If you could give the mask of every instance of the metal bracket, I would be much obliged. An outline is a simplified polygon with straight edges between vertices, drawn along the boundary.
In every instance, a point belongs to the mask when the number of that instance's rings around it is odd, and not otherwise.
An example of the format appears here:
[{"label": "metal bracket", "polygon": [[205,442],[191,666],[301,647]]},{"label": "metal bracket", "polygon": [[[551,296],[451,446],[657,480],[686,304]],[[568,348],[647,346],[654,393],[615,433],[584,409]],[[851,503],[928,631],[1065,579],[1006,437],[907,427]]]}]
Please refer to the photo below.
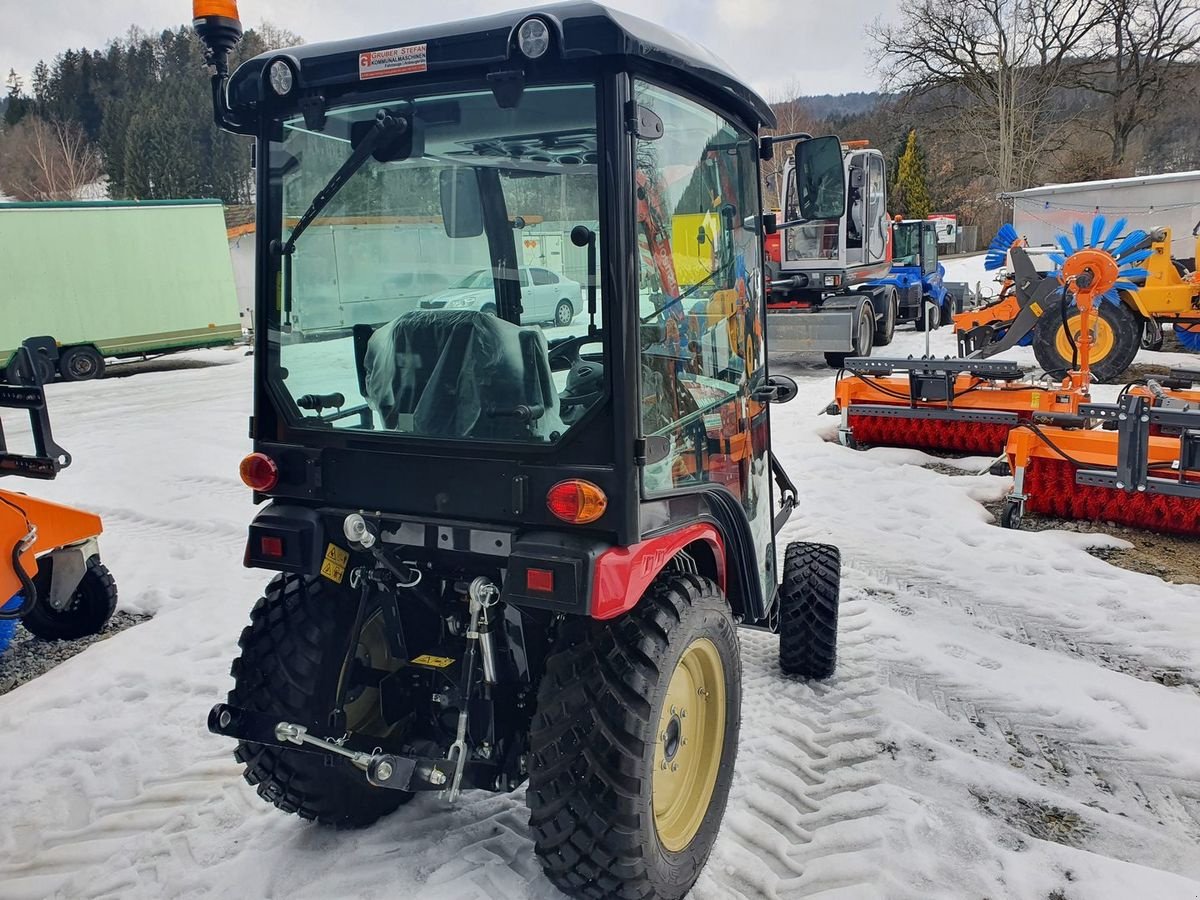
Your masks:
[{"label": "metal bracket", "polygon": [[[54,441],[45,400],[44,390],[40,385],[26,386],[0,385],[0,408],[23,409],[28,411],[34,444],[35,455],[10,453],[7,448],[3,428],[0,423],[0,476],[12,474],[46,480],[54,479],[60,470],[70,465],[72,456]],[[31,371],[34,365],[31,352],[25,347],[18,349],[18,354],[26,354]]]}]

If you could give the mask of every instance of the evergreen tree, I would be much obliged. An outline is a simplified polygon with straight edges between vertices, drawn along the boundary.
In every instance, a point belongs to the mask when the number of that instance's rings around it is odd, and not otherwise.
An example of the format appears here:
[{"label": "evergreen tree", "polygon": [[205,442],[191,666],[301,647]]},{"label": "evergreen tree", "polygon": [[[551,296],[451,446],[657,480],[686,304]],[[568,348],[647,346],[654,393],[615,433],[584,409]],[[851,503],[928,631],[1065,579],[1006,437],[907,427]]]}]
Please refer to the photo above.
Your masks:
[{"label": "evergreen tree", "polygon": [[6,101],[3,118],[5,125],[10,128],[14,126],[23,119],[29,110],[30,102],[23,92],[23,79],[11,68],[6,81]]},{"label": "evergreen tree", "polygon": [[909,132],[904,152],[900,157],[897,168],[898,172],[893,198],[896,211],[911,219],[926,219],[931,211],[931,203],[926,182],[924,158],[918,146],[916,129]]}]

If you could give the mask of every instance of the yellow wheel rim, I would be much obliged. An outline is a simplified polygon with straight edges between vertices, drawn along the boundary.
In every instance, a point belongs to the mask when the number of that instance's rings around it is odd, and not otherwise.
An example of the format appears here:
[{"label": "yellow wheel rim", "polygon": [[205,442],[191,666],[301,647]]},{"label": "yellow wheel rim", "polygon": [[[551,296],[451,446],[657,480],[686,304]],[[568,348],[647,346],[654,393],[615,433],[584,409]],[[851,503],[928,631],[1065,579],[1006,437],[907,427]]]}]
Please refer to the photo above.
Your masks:
[{"label": "yellow wheel rim", "polygon": [[[1091,324],[1092,346],[1089,361],[1094,364],[1103,360],[1112,352],[1116,342],[1115,334],[1111,325],[1107,320],[1101,317],[1098,309],[1092,313]],[[1060,325],[1056,337],[1056,350],[1061,359],[1069,363],[1072,358],[1073,352],[1065,331]],[[1076,313],[1068,319],[1068,327],[1078,346],[1081,333],[1080,316]]]},{"label": "yellow wheel rim", "polygon": [[712,799],[724,751],[726,692],[723,662],[714,643],[701,637],[688,646],[672,674],[657,731],[652,781],[653,809],[656,828],[661,843],[668,851],[679,852],[689,845],[699,830]]}]

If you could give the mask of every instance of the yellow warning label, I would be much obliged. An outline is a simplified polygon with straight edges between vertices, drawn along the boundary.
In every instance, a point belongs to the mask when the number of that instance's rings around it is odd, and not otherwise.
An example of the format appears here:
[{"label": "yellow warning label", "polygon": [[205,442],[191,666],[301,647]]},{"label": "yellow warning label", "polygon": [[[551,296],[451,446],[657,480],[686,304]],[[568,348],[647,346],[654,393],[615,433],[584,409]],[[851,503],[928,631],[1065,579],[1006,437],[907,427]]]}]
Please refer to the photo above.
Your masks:
[{"label": "yellow warning label", "polygon": [[343,581],[346,567],[349,557],[349,553],[331,542],[327,547],[323,564],[320,571],[323,576],[339,584]]},{"label": "yellow warning label", "polygon": [[1031,395],[1031,408],[1036,410],[1041,408],[1041,393],[1035,390]]},{"label": "yellow warning label", "polygon": [[1036,302],[1030,304],[1031,311],[1036,315],[1034,316],[1040,317],[1043,313],[1043,308]]},{"label": "yellow warning label", "polygon": [[435,656],[426,654],[422,654],[409,662],[414,665],[425,666],[437,668],[445,668],[450,666],[456,661],[450,658]]}]

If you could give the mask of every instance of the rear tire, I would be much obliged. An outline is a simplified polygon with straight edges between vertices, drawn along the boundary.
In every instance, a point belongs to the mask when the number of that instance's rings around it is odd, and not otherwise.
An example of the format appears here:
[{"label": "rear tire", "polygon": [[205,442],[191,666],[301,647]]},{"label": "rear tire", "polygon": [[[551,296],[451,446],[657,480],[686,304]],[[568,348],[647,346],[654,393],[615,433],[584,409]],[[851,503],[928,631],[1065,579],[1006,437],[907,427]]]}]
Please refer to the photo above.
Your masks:
[{"label": "rear tire", "polygon": [[943,311],[940,305],[934,302],[927,296],[922,298],[921,312],[919,313],[915,322],[915,329],[919,332],[923,332],[927,329],[932,332],[941,326],[943,318]]},{"label": "rear tire", "polygon": [[[728,605],[714,582],[694,575],[661,576],[631,612],[609,622],[570,617],[563,626],[539,688],[538,705],[531,730],[531,773],[527,792],[536,851],[551,882],[563,892],[577,898],[683,898],[694,884],[710,853],[724,813],[735,760],[740,717],[741,673],[736,634]],[[706,660],[715,680],[694,677],[693,661]]]},{"label": "rear tire", "polygon": [[886,310],[882,320],[877,324],[874,334],[874,345],[880,347],[889,345],[893,340],[898,313],[898,300],[895,294],[890,293],[886,303]]},{"label": "rear tire", "polygon": [[[321,578],[278,575],[252,610],[250,623],[240,636],[241,655],[230,668],[236,684],[228,696],[228,703],[319,729],[321,734],[332,710],[347,657],[358,599]],[[412,793],[372,787],[362,772],[346,760],[258,744],[239,742],[234,757],[245,766],[244,779],[256,788],[259,796],[283,811],[338,828],[365,828],[412,798]]]},{"label": "rear tire", "polygon": [[[87,561],[87,568],[68,605],[63,610],[55,610],[49,604],[48,597],[40,596],[37,605],[21,620],[24,627],[37,637],[47,640],[73,640],[99,633],[114,613],[118,597],[115,581],[109,571],[96,556]],[[49,589],[49,579],[40,578],[35,580],[41,594]]]},{"label": "rear tire", "polygon": [[559,301],[555,311],[554,325],[558,327],[569,326],[573,320],[575,315],[574,308],[570,301],[565,298]]},{"label": "rear tire", "polygon": [[845,353],[825,352],[824,357],[826,362],[830,367],[839,369],[843,367],[847,359],[853,357],[869,357],[873,348],[875,326],[873,308],[870,302],[861,304],[858,310],[859,317],[858,326],[855,333],[854,348],[851,352]]},{"label": "rear tire", "polygon": [[810,679],[826,679],[833,675],[836,668],[837,630],[840,589],[840,551],[829,545],[796,542],[788,545],[785,557],[783,581],[780,591],[780,666],[784,673]]},{"label": "rear tire", "polygon": [[76,382],[90,380],[102,377],[105,371],[106,366],[104,357],[93,347],[89,345],[70,347],[59,356],[58,371],[62,379],[67,382]]}]

